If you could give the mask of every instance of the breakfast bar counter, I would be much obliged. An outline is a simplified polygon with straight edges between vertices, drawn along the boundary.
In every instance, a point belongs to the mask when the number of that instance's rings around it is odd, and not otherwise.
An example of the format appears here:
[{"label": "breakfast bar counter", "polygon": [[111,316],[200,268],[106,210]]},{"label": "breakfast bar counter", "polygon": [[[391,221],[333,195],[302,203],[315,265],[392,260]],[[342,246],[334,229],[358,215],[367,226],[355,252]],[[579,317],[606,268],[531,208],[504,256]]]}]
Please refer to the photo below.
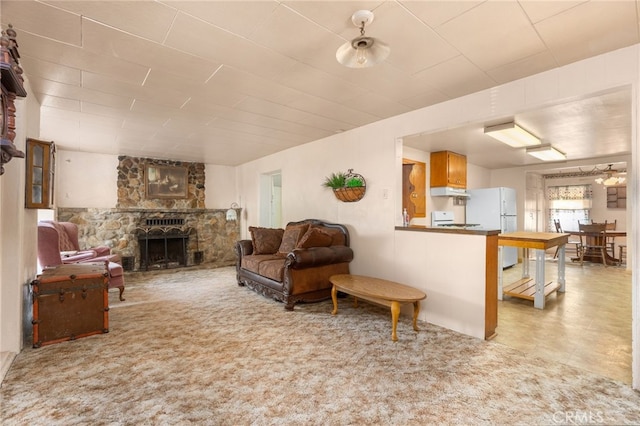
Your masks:
[{"label": "breakfast bar counter", "polygon": [[478,226],[458,227],[439,227],[437,226],[433,227],[418,225],[412,225],[407,227],[403,226],[396,226],[395,231],[410,231],[434,233],[462,234],[475,235],[483,235],[487,236],[499,234],[500,231],[495,229],[486,229]]},{"label": "breakfast bar counter", "polygon": [[[512,246],[524,248],[522,279],[503,287],[502,269],[499,269],[498,288],[498,296],[501,301],[503,294],[534,301],[534,308],[544,309],[546,296],[556,291],[565,292],[565,249],[570,233],[523,232],[519,231],[510,233],[498,234],[498,246]],[[558,261],[558,278],[557,283],[551,282],[545,283],[545,250],[559,246]],[[536,274],[534,283],[529,274],[529,249],[536,249]]]}]

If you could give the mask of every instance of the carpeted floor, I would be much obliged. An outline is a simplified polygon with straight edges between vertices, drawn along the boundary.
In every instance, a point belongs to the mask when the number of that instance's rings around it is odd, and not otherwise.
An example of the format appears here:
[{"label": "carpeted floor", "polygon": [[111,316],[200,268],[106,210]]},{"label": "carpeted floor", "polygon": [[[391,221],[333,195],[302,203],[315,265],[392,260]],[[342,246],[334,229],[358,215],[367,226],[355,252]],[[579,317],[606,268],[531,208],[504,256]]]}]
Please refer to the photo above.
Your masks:
[{"label": "carpeted floor", "polygon": [[390,340],[390,315],[386,309],[363,303],[354,309],[350,299],[341,299],[339,315],[331,316],[331,301],[297,306],[294,312],[286,312],[282,305],[236,285],[233,267],[127,275],[126,303],[117,301],[117,292],[110,293],[110,333],[23,351],[15,360],[0,389],[0,424],[5,425],[256,425],[285,424],[302,425],[549,424],[640,424],[640,394],[624,384],[559,363],[550,363],[499,344],[481,341],[423,322],[419,333],[412,330],[410,319],[402,316],[398,328],[399,342]]}]

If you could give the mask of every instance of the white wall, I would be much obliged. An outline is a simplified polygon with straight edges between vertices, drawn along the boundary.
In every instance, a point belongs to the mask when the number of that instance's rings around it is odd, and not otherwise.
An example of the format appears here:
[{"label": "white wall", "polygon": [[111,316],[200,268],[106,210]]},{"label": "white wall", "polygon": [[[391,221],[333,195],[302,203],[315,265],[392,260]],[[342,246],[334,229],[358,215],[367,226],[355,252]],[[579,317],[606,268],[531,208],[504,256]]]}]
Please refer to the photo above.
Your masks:
[{"label": "white wall", "polygon": [[[0,379],[3,377],[13,358],[27,342],[23,342],[23,332],[26,325],[24,319],[30,306],[28,297],[29,283],[35,278],[37,265],[36,244],[36,233],[37,211],[24,208],[25,200],[25,181],[26,159],[14,158],[5,165],[5,172],[0,178],[0,257],[0,355]],[[14,141],[17,148],[26,153],[26,139],[30,137],[37,138],[39,134],[39,105],[26,80],[27,98],[16,98],[16,136]]]},{"label": "white wall", "polygon": [[[114,155],[81,152],[57,149],[55,203],[56,207],[77,208],[115,208],[117,203],[117,178],[118,156]],[[232,167],[205,164],[205,203],[207,208],[229,208],[232,202],[240,203],[237,198],[236,169]]]},{"label": "white wall", "polygon": [[118,156],[114,155],[81,152],[58,149],[56,161],[56,184],[55,203],[56,207],[77,208],[115,208],[117,200],[117,176]]},{"label": "white wall", "polygon": [[207,208],[214,209],[228,209],[233,202],[240,204],[241,200],[237,198],[238,191],[236,183],[236,171],[235,167],[221,166],[205,164],[205,203]]}]

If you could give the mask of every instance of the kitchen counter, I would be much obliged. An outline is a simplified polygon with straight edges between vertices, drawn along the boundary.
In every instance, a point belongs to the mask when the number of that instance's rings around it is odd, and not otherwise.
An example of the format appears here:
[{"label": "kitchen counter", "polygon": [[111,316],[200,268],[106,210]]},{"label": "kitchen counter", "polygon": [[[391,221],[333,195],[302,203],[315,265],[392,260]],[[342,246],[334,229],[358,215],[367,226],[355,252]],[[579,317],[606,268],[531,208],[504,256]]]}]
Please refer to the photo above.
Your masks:
[{"label": "kitchen counter", "polygon": [[395,231],[411,231],[435,233],[460,234],[493,236],[499,234],[501,230],[493,229],[486,229],[478,226],[464,227],[452,227],[448,226],[444,227],[433,227],[418,225],[412,225],[407,227],[401,226],[396,226]]},{"label": "kitchen counter", "polygon": [[408,227],[395,226],[394,241],[390,246],[394,252],[396,270],[391,274],[385,270],[373,275],[410,285],[428,294],[428,298],[421,302],[424,309],[420,310],[419,319],[481,339],[489,339],[494,336],[497,328],[498,282],[498,236],[500,231],[496,229],[486,229],[479,226],[458,227],[454,226],[438,227],[413,225]]}]

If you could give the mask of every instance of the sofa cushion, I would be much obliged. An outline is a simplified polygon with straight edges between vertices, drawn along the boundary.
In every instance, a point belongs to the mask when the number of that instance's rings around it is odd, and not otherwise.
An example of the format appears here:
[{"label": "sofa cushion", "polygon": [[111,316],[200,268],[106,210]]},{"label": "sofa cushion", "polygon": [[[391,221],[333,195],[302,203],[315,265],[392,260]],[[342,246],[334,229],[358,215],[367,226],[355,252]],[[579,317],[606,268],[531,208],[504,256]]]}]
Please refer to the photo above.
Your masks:
[{"label": "sofa cushion", "polygon": [[266,260],[260,263],[258,273],[262,276],[272,279],[279,282],[283,281],[285,258],[278,258],[280,259]]},{"label": "sofa cushion", "polygon": [[316,228],[321,230],[329,234],[332,238],[331,246],[338,245],[346,245],[346,240],[345,235],[340,229],[332,228],[314,224],[309,228]]},{"label": "sofa cushion", "polygon": [[249,227],[249,232],[250,230],[253,246],[253,254],[273,254],[277,252],[280,246],[285,229],[277,228]]},{"label": "sofa cushion", "polygon": [[276,260],[283,260],[284,264],[284,257],[277,255],[271,254],[269,255],[251,255],[243,256],[241,262],[241,267],[249,271],[259,274],[260,272],[260,264],[265,261]]},{"label": "sofa cushion", "polygon": [[311,227],[305,234],[298,243],[297,248],[325,247],[331,246],[333,240],[331,235],[322,229],[315,227]]},{"label": "sofa cushion", "polygon": [[285,230],[282,239],[282,241],[278,250],[279,253],[286,254],[290,252],[295,249],[298,243],[304,235],[309,228],[309,224],[304,224],[300,225],[288,225]]}]

